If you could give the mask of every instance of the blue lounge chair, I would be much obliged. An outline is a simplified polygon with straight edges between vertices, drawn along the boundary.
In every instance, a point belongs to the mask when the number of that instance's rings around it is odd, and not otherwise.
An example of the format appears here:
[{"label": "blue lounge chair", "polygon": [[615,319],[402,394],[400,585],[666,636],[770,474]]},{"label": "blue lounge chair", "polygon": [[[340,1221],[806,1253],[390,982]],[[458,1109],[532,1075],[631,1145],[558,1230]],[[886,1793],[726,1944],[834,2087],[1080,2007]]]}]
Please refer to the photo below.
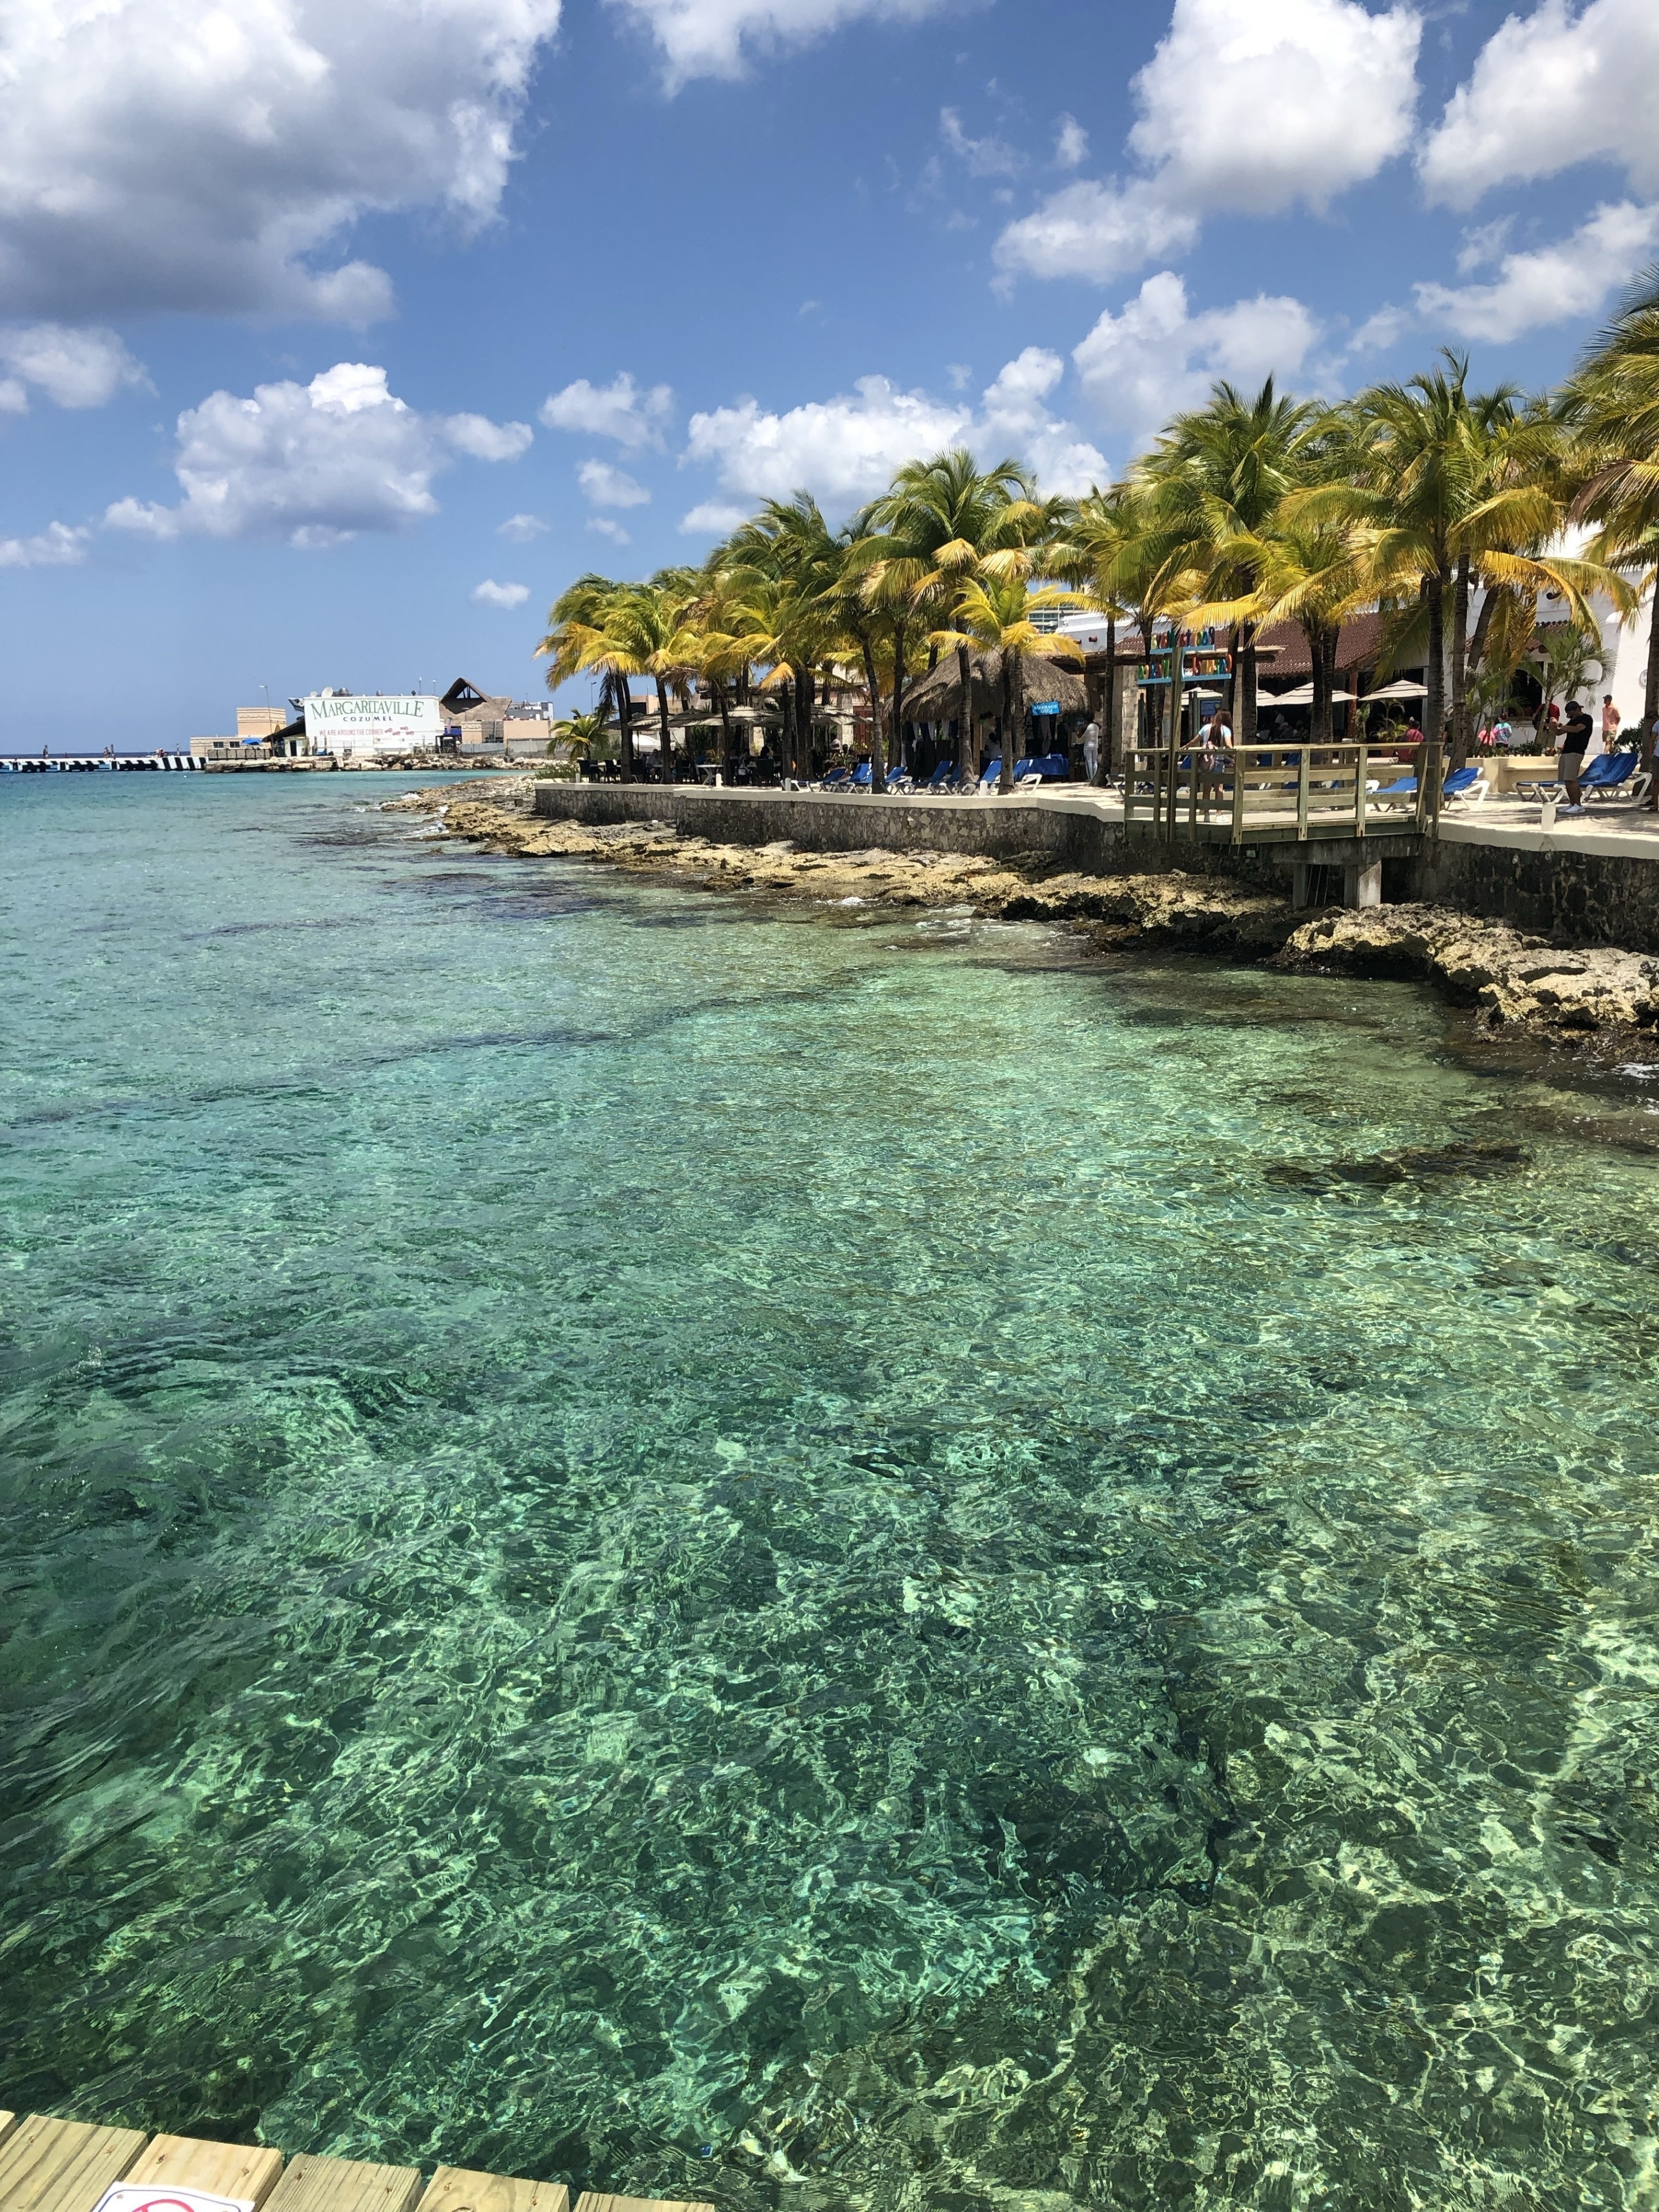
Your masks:
[{"label": "blue lounge chair", "polygon": [[868,761],[860,762],[854,770],[848,781],[848,788],[868,792],[872,784],[872,766]]},{"label": "blue lounge chair", "polygon": [[914,787],[908,771],[900,763],[888,771],[884,778],[884,789],[890,793],[897,793],[907,787]]},{"label": "blue lounge chair", "polygon": [[849,787],[851,781],[850,772],[846,768],[840,768],[826,775],[820,787],[824,790],[844,790]]},{"label": "blue lounge chair", "polygon": [[1000,786],[1002,762],[999,757],[989,763],[982,775],[978,779],[977,788],[981,792],[987,792]]},{"label": "blue lounge chair", "polygon": [[1612,799],[1614,795],[1638,805],[1646,796],[1653,778],[1639,770],[1639,757],[1634,750],[1600,756],[1587,768],[1580,787],[1585,800],[1594,798]]},{"label": "blue lounge chair", "polygon": [[928,793],[939,793],[955,779],[954,764],[947,759],[939,763],[924,788]]}]

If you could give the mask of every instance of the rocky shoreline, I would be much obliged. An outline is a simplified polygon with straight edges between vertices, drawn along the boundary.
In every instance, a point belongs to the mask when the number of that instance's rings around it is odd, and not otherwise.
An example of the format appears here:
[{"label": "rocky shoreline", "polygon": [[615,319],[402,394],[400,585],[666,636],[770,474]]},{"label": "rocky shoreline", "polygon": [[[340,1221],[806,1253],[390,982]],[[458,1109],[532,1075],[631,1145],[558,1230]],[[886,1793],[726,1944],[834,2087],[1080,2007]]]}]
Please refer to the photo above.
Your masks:
[{"label": "rocky shoreline", "polygon": [[829,907],[971,908],[988,917],[1072,923],[1103,950],[1144,945],[1205,951],[1294,970],[1425,980],[1474,1012],[1483,1030],[1581,1042],[1594,1038],[1614,1044],[1659,1024],[1659,958],[1607,947],[1567,951],[1512,928],[1440,906],[1407,903],[1364,910],[1325,909],[1302,920],[1285,899],[1221,878],[1168,872],[1119,878],[1048,872],[972,856],[895,852],[811,853],[783,842],[752,848],[682,836],[664,822],[593,826],[535,816],[531,778],[490,782],[487,797],[471,786],[435,787],[386,802],[387,811],[420,812],[438,820],[444,834],[508,856],[584,859],[715,892],[801,898]]}]

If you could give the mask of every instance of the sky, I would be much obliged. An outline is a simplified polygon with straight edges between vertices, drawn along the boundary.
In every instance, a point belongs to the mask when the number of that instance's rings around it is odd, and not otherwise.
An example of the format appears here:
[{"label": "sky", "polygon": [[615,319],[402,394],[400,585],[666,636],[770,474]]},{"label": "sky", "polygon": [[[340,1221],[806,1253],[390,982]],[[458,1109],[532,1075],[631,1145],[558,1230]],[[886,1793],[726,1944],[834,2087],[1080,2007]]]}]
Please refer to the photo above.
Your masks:
[{"label": "sky", "polygon": [[1471,355],[1475,384],[1546,385],[1565,372],[1659,242],[1659,9],[1648,0],[1370,6],[1351,0],[28,0],[0,25],[0,562],[9,704],[0,749],[149,747],[233,730],[234,709],[321,688],[440,690],[463,673],[488,692],[543,696],[536,647],[550,601],[574,576],[696,561],[760,497],[809,488],[838,520],[909,457],[955,443],[1029,459],[1048,490],[1078,491],[1121,469],[1166,416],[1223,377],[1330,398],[1425,367],[1442,345]]}]

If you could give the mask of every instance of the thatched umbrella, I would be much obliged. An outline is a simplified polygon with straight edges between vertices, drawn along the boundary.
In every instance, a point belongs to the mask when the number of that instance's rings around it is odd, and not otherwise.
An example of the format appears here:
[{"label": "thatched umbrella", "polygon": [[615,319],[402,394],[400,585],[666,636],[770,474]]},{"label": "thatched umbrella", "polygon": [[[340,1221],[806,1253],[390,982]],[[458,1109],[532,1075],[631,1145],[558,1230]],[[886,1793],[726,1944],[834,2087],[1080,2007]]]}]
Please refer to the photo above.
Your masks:
[{"label": "thatched umbrella", "polygon": [[[1062,714],[1086,710],[1088,701],[1085,682],[1069,668],[1041,654],[1025,652],[1017,654],[1010,684],[1014,711],[1024,714],[1036,705],[1057,703]],[[913,721],[939,721],[961,713],[961,690],[956,654],[942,657],[936,667],[914,682],[904,695],[904,713]],[[970,654],[970,678],[975,705],[982,708],[1000,702],[1003,655],[994,648]]]}]

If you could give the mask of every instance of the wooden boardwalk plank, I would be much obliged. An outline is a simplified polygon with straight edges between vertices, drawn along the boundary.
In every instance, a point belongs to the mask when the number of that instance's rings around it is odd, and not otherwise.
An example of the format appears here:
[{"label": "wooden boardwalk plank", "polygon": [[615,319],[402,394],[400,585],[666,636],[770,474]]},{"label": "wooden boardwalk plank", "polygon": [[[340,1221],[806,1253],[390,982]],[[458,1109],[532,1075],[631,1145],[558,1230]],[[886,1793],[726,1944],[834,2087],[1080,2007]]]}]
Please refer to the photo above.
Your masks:
[{"label": "wooden boardwalk plank", "polygon": [[292,2159],[264,2208],[264,2212],[412,2212],[422,2190],[419,2170],[301,2154]]},{"label": "wooden boardwalk plank", "polygon": [[605,2193],[584,2192],[578,2201],[577,2212],[716,2212],[713,2205],[698,2202],[635,2198],[630,2197]]},{"label": "wooden boardwalk plank", "polygon": [[16,2117],[12,2112],[0,2111],[0,2144],[13,2132],[16,2124]]},{"label": "wooden boardwalk plank", "polygon": [[270,2148],[232,2145],[164,2134],[155,2138],[125,2179],[135,2184],[166,2184],[232,2198],[251,2199],[257,2207],[264,2205],[283,2170],[282,2153]]},{"label": "wooden boardwalk plank", "polygon": [[0,2204],[6,2212],[87,2212],[107,2187],[124,2178],[146,2144],[143,2130],[96,2126],[32,2115],[21,2123],[0,2148]]},{"label": "wooden boardwalk plank", "polygon": [[562,2183],[532,2181],[499,2177],[475,2171],[440,2166],[420,2203],[419,2212],[568,2212],[568,2191]]}]

